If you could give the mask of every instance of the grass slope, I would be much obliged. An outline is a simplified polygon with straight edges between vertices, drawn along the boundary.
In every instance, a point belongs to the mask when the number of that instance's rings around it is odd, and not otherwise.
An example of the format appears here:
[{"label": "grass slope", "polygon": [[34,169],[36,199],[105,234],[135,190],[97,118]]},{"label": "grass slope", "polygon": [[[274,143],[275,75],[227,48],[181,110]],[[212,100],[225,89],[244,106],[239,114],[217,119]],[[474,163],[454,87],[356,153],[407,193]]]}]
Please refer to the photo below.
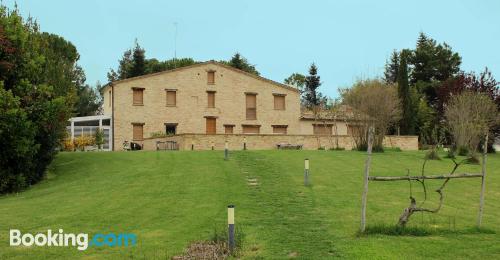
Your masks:
[{"label": "grass slope", "polygon": [[[415,214],[410,222],[410,227],[416,231],[409,235],[399,236],[379,234],[390,230],[381,226],[395,224],[403,208],[408,205],[408,182],[370,183],[368,206],[368,223],[374,234],[358,236],[362,179],[365,154],[351,151],[232,151],[230,161],[224,161],[221,151],[173,152],[60,153],[52,166],[47,179],[24,192],[0,197],[0,249],[0,259],[13,258],[84,258],[93,259],[110,258],[167,258],[181,253],[191,241],[211,239],[215,228],[222,229],[226,222],[226,205],[236,204],[236,222],[245,233],[242,257],[252,259],[279,259],[293,257],[308,259],[321,259],[338,257],[399,259],[406,258],[438,258],[475,259],[500,257],[500,154],[489,156],[485,213],[483,222],[487,232],[477,232],[475,228],[481,179],[451,180],[445,190],[445,204],[439,215]],[[138,246],[125,248],[91,248],[82,252],[73,247],[8,247],[8,231],[11,227],[32,233],[61,228],[67,232],[104,233],[135,233],[138,237]],[[423,156],[423,152],[388,152],[374,155],[371,175],[404,175],[407,168],[414,174],[419,174]],[[453,165],[450,160],[428,162],[428,174],[447,173]],[[303,160],[307,156],[311,161],[311,186],[303,187]],[[437,196],[432,192],[442,181],[427,181],[431,191],[427,206],[436,206]],[[464,165],[459,172],[480,171],[480,165]],[[413,191],[418,198],[422,198],[421,188],[414,184]],[[249,179],[258,185],[249,185]]]}]

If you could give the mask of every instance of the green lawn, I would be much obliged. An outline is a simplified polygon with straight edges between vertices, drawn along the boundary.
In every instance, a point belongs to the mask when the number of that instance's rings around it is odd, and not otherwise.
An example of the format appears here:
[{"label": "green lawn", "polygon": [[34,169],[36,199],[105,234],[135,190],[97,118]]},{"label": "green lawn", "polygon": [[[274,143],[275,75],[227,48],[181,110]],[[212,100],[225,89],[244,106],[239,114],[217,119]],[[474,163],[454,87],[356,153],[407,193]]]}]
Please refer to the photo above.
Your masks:
[{"label": "green lawn", "polygon": [[[342,257],[353,259],[364,258],[371,259],[446,258],[465,259],[500,258],[500,154],[489,155],[485,213],[483,223],[486,231],[479,232],[474,229],[479,201],[480,178],[451,180],[445,190],[445,203],[441,213],[432,215],[419,213],[413,216],[409,226],[423,228],[433,234],[422,236],[394,236],[377,234],[358,236],[362,182],[365,153],[349,151],[262,151],[232,152],[230,161],[224,161],[222,151],[182,151],[178,152],[138,152],[60,153],[52,166],[46,180],[21,193],[0,197],[0,259],[12,258],[87,258],[91,259],[112,258],[166,258],[180,254],[191,241],[211,239],[214,227],[223,228],[226,222],[226,205],[236,204],[236,224],[242,227],[245,236],[242,257],[252,259],[279,259],[293,257],[311,259]],[[9,247],[9,231],[13,227],[32,234],[62,228],[67,232],[80,233],[135,233],[138,237],[138,244],[131,248],[92,247],[85,251],[79,251],[74,247]],[[369,225],[391,225],[396,223],[401,212],[408,204],[408,182],[370,182],[367,219]],[[404,175],[408,167],[415,175],[419,173],[424,152],[390,152],[373,155],[372,175]],[[453,165],[449,159],[428,162],[428,174],[447,173]],[[311,187],[303,187],[303,158],[311,159]],[[480,165],[465,165],[458,172],[480,171]],[[437,197],[431,191],[428,206],[436,205]],[[431,190],[443,181],[428,181]],[[258,186],[248,185],[248,178],[257,179]],[[413,189],[420,199],[422,192],[415,183]]]}]

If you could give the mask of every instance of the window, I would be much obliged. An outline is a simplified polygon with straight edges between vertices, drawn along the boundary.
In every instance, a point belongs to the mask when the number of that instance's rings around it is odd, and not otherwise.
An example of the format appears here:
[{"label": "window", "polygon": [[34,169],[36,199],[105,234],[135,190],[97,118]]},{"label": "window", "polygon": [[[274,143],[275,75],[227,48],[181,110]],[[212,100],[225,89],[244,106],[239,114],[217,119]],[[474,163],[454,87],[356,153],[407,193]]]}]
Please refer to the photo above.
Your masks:
[{"label": "window", "polygon": [[133,105],[137,105],[142,106],[143,104],[143,94],[144,88],[132,88],[133,92]]},{"label": "window", "polygon": [[246,120],[255,120],[257,119],[256,110],[256,93],[246,93]]},{"label": "window", "polygon": [[210,108],[215,108],[215,92],[213,91],[207,91],[207,98],[208,102],[207,107]]},{"label": "window", "polygon": [[244,135],[245,134],[259,134],[260,130],[260,125],[242,125]]},{"label": "window", "polygon": [[226,124],[224,125],[225,133],[226,134],[233,134],[234,125],[230,125]]},{"label": "window", "polygon": [[347,132],[347,134],[351,136],[358,135],[360,134],[360,126],[352,125],[348,125]]},{"label": "window", "polygon": [[273,133],[276,134],[281,134],[286,135],[287,133],[287,125],[272,125],[273,129]]},{"label": "window", "polygon": [[274,109],[277,110],[285,110],[285,95],[281,94],[274,94]]},{"label": "window", "polygon": [[178,124],[176,123],[165,123],[165,131],[166,135],[175,135],[176,133],[176,128]]},{"label": "window", "polygon": [[143,127],[144,123],[132,123],[133,127],[133,140],[135,141],[139,141],[143,140]]},{"label": "window", "polygon": [[216,118],[211,117],[207,117],[206,120],[206,134],[216,134]]},{"label": "window", "polygon": [[215,71],[208,71],[207,74],[207,83],[213,85],[211,84],[215,84]]},{"label": "window", "polygon": [[111,107],[112,102],[111,89],[109,92],[109,105],[107,106]]},{"label": "window", "polygon": [[176,105],[176,90],[171,90],[167,89],[166,92],[166,105],[168,106],[175,107]]},{"label": "window", "polygon": [[332,125],[330,124],[313,124],[313,131],[314,135],[332,135]]}]

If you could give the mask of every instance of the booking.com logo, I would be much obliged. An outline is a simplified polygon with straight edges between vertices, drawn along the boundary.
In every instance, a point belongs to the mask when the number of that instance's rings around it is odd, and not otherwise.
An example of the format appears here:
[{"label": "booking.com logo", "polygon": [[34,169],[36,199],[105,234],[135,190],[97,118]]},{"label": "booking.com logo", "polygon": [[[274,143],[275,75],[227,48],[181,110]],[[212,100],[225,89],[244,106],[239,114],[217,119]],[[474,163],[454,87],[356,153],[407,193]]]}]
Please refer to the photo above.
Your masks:
[{"label": "booking.com logo", "polygon": [[85,233],[73,234],[75,233],[64,233],[63,229],[59,229],[58,232],[53,232],[49,228],[46,233],[38,233],[34,235],[29,233],[22,234],[20,230],[14,229],[10,229],[10,246],[19,246],[21,245],[29,247],[34,246],[55,246],[59,247],[66,246],[64,247],[72,246],[77,247],[79,251],[86,250],[90,246],[94,246],[98,247],[107,246],[111,247],[118,246],[132,246],[137,244],[137,236],[134,234],[128,234],[124,233],[118,234],[112,233],[104,234],[98,233],[93,235],[89,242],[89,235]]}]

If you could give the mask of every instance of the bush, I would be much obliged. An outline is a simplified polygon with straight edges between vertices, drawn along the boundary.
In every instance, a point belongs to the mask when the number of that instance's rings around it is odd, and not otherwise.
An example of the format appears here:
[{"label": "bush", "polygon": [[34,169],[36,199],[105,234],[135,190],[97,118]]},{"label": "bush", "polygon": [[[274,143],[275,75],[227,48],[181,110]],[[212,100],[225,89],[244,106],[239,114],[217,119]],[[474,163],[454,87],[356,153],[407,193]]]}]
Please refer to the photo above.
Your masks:
[{"label": "bush", "polygon": [[81,136],[74,138],[74,144],[76,148],[83,151],[85,146],[90,146],[95,145],[95,139],[93,136],[89,135],[81,135]]},{"label": "bush", "polygon": [[328,150],[331,150],[342,151],[346,149],[343,147],[333,147]]},{"label": "bush", "polygon": [[441,160],[441,159],[436,149],[432,149],[428,151],[425,155],[425,159],[430,160]]},{"label": "bush", "polygon": [[469,149],[465,146],[461,146],[457,148],[458,152],[458,155],[463,156],[467,156],[469,153]]},{"label": "bush", "polygon": [[75,149],[75,145],[73,141],[72,142],[71,138],[66,138],[63,140],[62,147],[63,145],[63,150],[66,151],[74,151]]},{"label": "bush", "polygon": [[94,142],[98,147],[98,149],[102,149],[102,145],[104,144],[104,131],[102,129],[98,128],[97,127],[94,137]]}]

